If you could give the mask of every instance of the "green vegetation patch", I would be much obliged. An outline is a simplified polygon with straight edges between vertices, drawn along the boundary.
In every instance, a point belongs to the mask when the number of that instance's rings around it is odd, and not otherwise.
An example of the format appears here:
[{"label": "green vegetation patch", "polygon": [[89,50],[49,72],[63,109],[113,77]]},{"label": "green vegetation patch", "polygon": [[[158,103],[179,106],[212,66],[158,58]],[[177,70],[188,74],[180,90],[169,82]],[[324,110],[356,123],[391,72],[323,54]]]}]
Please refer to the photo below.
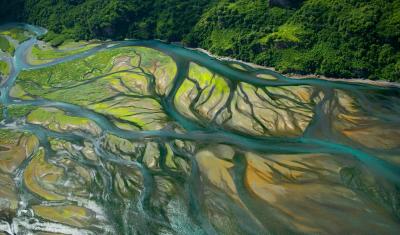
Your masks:
[{"label": "green vegetation patch", "polygon": [[0,144],[8,145],[11,144],[15,144],[18,140],[21,134],[21,133],[12,130],[4,129],[0,129]]},{"label": "green vegetation patch", "polygon": [[15,50],[14,46],[10,43],[6,37],[0,35],[0,50],[3,50],[1,51],[11,54],[9,55],[13,55]]},{"label": "green vegetation patch", "polygon": [[85,130],[90,132],[94,134],[98,133],[100,131],[96,124],[94,124],[90,119],[80,117],[67,115],[64,111],[54,108],[38,108],[29,113],[27,117],[27,122],[42,125],[51,130],[56,131],[63,131],[79,129],[80,130]]},{"label": "green vegetation patch", "polygon": [[[129,49],[125,48],[121,48],[117,49],[109,50],[99,52],[91,56],[84,58],[75,60],[36,70],[24,71],[19,74],[18,81],[26,91],[35,91],[31,94],[39,95],[43,93],[42,89],[57,89],[63,87],[68,87],[108,72],[112,67],[112,58],[122,53],[129,54]],[[130,54],[134,56],[133,52]]]},{"label": "green vegetation patch", "polygon": [[50,122],[54,119],[57,122],[61,124],[71,123],[74,124],[80,124],[84,123],[88,120],[84,118],[70,116],[66,115],[63,111],[55,109],[43,108],[37,108],[37,109],[31,112],[28,116],[28,121],[33,122]]},{"label": "green vegetation patch", "polygon": [[32,64],[39,64],[44,63],[60,58],[80,53],[88,50],[100,44],[92,43],[87,43],[83,42],[79,43],[70,41],[63,44],[56,48],[49,45],[42,45],[44,46],[34,45],[32,48],[31,54],[29,59]]},{"label": "green vegetation patch", "polygon": [[164,127],[168,121],[168,117],[164,112],[160,104],[156,100],[149,98],[134,98],[121,96],[111,100],[104,102],[94,104],[89,106],[89,108],[99,113],[105,114],[119,120],[127,121],[132,124],[141,129],[146,130],[156,130],[160,129]]},{"label": "green vegetation patch", "polygon": [[10,69],[10,68],[7,62],[3,61],[0,61],[0,76],[7,77],[9,75]]},{"label": "green vegetation patch", "polygon": [[[40,94],[44,97],[48,99],[54,100],[86,106],[94,102],[97,102],[104,99],[116,94],[119,92],[111,90],[110,80],[108,77],[104,77],[95,81],[77,86],[73,86],[69,88],[57,89],[52,92],[44,94]],[[40,90],[34,92],[37,94],[41,92]],[[32,93],[32,90],[28,91]]]},{"label": "green vegetation patch", "polygon": [[[23,71],[19,74],[15,88],[19,88],[17,91],[22,94],[21,90],[34,96],[39,96],[55,100],[64,101],[75,103],[82,105],[104,98],[109,94],[115,94],[114,86],[119,82],[118,79],[126,81],[127,77],[126,70],[132,73],[151,74],[157,79],[164,79],[170,82],[174,77],[177,69],[174,61],[168,56],[156,50],[142,47],[125,47],[123,48],[113,49],[102,51],[88,57],[71,61],[40,69]],[[163,83],[159,82],[163,84],[168,84],[168,82]],[[134,76],[130,76],[132,80]]]},{"label": "green vegetation patch", "polygon": [[12,28],[5,31],[0,32],[0,34],[5,35],[6,35],[19,42],[20,43],[21,43],[29,39],[31,35],[31,33],[21,28],[17,27],[16,28]]},{"label": "green vegetation patch", "polygon": [[24,117],[30,113],[31,111],[35,109],[35,106],[25,105],[11,105],[7,107],[8,113],[9,118],[14,119]]},{"label": "green vegetation patch", "polygon": [[307,34],[304,27],[301,25],[290,24],[287,24],[280,26],[276,32],[272,33],[261,39],[259,41],[267,43],[271,41],[276,42],[282,42],[297,43],[301,42],[301,37],[302,37]]},{"label": "green vegetation patch", "polygon": [[212,47],[209,49],[219,54],[226,54],[226,53],[231,51],[234,44],[234,42],[239,35],[239,32],[238,32],[234,30],[214,30],[211,34],[210,38],[212,43]]},{"label": "green vegetation patch", "polygon": [[52,31],[49,31],[49,32],[40,38],[41,39],[47,42],[53,47],[57,47],[61,45],[65,42],[71,39],[67,32],[67,34],[58,34]]},{"label": "green vegetation patch", "polygon": [[211,89],[211,85],[215,87],[214,92],[214,94],[228,94],[230,90],[228,85],[224,78],[211,72],[210,70],[195,63],[191,63],[190,65],[189,72],[189,77],[198,81],[200,86],[200,87],[204,87],[209,86],[210,88],[205,90],[205,95],[208,94],[208,93]]}]

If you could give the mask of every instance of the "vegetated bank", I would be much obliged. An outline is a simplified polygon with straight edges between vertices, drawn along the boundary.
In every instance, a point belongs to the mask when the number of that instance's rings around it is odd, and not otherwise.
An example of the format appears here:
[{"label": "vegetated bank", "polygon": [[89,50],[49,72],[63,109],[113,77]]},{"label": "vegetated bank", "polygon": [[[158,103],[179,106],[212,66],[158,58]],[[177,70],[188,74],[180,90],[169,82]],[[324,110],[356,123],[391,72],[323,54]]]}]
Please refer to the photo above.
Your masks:
[{"label": "vegetated bank", "polygon": [[57,46],[67,39],[80,39],[105,38],[120,39],[128,38],[149,39],[157,38],[172,41],[182,41],[185,45],[204,48],[217,55],[228,56],[262,65],[274,67],[281,72],[306,74],[313,73],[334,77],[349,77],[400,81],[400,0],[306,0],[302,1],[290,0],[190,0],[186,1],[170,0],[61,0],[57,1],[45,0],[18,0],[11,3],[2,3],[0,15],[3,19],[24,21],[46,27],[51,31],[43,38]]}]

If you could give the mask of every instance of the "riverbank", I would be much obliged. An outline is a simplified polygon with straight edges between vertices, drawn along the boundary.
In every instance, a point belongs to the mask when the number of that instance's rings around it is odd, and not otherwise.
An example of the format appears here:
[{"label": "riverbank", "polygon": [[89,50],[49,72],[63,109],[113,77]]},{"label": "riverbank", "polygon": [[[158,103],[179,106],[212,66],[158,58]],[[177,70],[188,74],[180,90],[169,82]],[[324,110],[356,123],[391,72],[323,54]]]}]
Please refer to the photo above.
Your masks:
[{"label": "riverbank", "polygon": [[220,56],[216,55],[205,49],[201,48],[189,48],[185,47],[185,48],[201,52],[206,54],[211,57],[215,58],[223,62],[235,62],[247,65],[251,67],[270,70],[281,74],[287,77],[294,79],[307,79],[312,78],[329,81],[341,82],[345,82],[359,84],[364,84],[380,86],[385,87],[393,87],[400,88],[400,82],[392,82],[384,80],[374,80],[358,78],[344,78],[330,77],[322,75],[316,74],[305,74],[307,75],[292,73],[283,73],[277,70],[273,67],[269,67],[256,64],[249,62],[244,61],[226,56]]},{"label": "riverbank", "polygon": [[[393,87],[400,88],[400,82],[392,82],[384,80],[373,80],[361,78],[355,78],[333,77],[329,77],[324,75],[318,74],[308,74],[284,73],[275,69],[275,67],[271,67],[260,65],[253,63],[237,59],[227,56],[222,56],[216,55],[205,49],[201,48],[192,48],[184,46],[181,42],[172,43],[172,44],[180,46],[186,49],[198,51],[206,54],[211,57],[223,62],[235,62],[247,65],[254,68],[270,70],[274,72],[279,73],[287,77],[294,79],[308,79],[313,78],[321,80],[331,81],[338,82],[342,82],[358,84],[363,84],[374,85],[384,87]],[[169,43],[164,40],[158,39],[154,39],[165,43]],[[87,42],[101,41],[102,40],[94,39]],[[127,40],[136,40],[134,39],[124,39]],[[107,40],[102,42],[110,41],[112,40]]]}]

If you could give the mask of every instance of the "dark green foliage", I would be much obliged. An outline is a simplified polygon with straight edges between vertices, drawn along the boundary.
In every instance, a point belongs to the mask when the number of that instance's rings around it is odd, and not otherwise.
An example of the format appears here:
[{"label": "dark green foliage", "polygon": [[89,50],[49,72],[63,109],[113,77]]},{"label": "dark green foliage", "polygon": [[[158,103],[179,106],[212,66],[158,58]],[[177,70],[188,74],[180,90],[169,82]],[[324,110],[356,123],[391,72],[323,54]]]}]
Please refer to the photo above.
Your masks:
[{"label": "dark green foliage", "polygon": [[271,0],[269,1],[271,6],[275,6],[287,8],[296,8],[300,6],[304,1],[305,0]]},{"label": "dark green foliage", "polygon": [[205,48],[216,54],[229,56],[263,65],[272,66],[283,72],[314,73],[337,77],[355,77],[396,81],[400,79],[400,0],[271,0],[270,4],[265,0],[189,0],[183,1],[171,0],[18,0],[6,4],[0,0],[4,12],[0,12],[0,18],[15,16],[17,20],[22,20],[43,26],[51,31],[43,38],[56,46],[68,38],[79,39],[105,38],[118,39],[130,38],[147,39],[157,38],[172,41],[183,41],[186,45]]},{"label": "dark green foliage", "polygon": [[8,106],[8,114],[9,118],[14,119],[24,117],[30,113],[31,111],[35,109],[35,107],[34,106],[24,105],[10,105],[12,106]]},{"label": "dark green foliage", "polygon": [[[207,0],[191,0],[187,1],[167,0],[159,1],[147,0],[41,0],[26,0],[23,14],[26,21],[46,27],[50,31],[49,35],[44,38],[57,44],[67,38],[82,39],[87,39],[98,38],[103,39],[110,38],[114,39],[135,38],[147,39],[154,38],[160,38],[175,41],[181,40],[183,35],[187,34],[192,26],[197,22],[206,6],[211,1]],[[61,34],[64,36],[58,36],[54,34]]]},{"label": "dark green foliage", "polygon": [[9,72],[10,69],[8,64],[4,61],[0,61],[0,82],[2,79],[2,77],[4,77],[8,76]]},{"label": "dark green foliage", "polygon": [[59,46],[60,45],[65,41],[70,38],[68,35],[61,34],[57,34],[52,31],[50,31],[41,38],[40,39],[50,42],[51,45],[55,47]]},{"label": "dark green foliage", "polygon": [[10,43],[7,38],[3,37],[5,36],[0,35],[0,50],[4,52],[6,52],[12,55],[14,52],[14,47]]},{"label": "dark green foliage", "polygon": [[[383,79],[393,81],[400,80],[400,52],[399,48],[400,26],[400,1],[370,0],[357,1],[353,0],[306,0],[299,9],[284,9],[266,6],[265,1],[251,0],[253,1],[239,0],[235,1],[222,1],[207,12],[203,16],[192,32],[186,38],[192,46],[198,46],[206,48],[217,54],[228,55],[241,59],[275,67],[282,72],[309,73],[316,73],[336,77],[355,77],[375,79]],[[228,48],[223,41],[230,37],[228,32],[236,32]],[[223,32],[220,37],[214,37],[215,32]]]}]

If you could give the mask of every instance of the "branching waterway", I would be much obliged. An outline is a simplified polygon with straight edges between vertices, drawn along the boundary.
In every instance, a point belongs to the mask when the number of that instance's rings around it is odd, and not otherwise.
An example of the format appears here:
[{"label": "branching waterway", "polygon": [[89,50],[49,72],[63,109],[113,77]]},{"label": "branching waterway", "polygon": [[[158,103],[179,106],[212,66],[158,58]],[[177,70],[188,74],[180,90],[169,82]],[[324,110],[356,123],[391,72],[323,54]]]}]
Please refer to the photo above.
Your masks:
[{"label": "branching waterway", "polygon": [[132,40],[83,44],[76,47],[51,51],[36,38],[46,32],[43,28],[18,24],[1,29],[19,28],[30,38],[17,44],[13,56],[0,55],[10,66],[10,72],[0,84],[2,119],[0,129],[0,184],[9,187],[0,190],[0,233],[23,234],[30,232],[54,232],[69,234],[339,234],[397,234],[400,230],[400,89],[396,86],[381,86],[315,79],[292,79],[271,70],[216,59],[198,51],[158,41],[144,41]]}]

